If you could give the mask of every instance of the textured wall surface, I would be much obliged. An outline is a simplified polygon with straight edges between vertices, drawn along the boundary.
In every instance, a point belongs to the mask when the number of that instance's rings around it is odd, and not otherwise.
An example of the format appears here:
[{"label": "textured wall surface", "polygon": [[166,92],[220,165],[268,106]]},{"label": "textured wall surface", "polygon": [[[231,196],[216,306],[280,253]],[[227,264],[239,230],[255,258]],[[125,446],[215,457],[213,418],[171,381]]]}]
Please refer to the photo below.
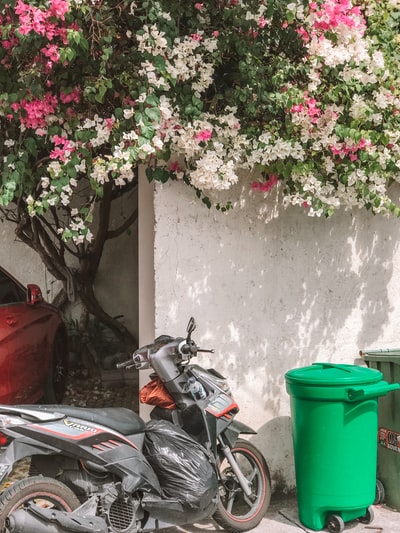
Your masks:
[{"label": "textured wall surface", "polygon": [[276,209],[273,196],[266,199],[250,194],[242,199],[242,208],[225,214],[203,207],[185,186],[175,183],[156,187],[155,212],[156,334],[184,335],[187,320],[193,314],[199,325],[194,337],[201,346],[217,349],[214,356],[201,355],[202,360],[214,366],[229,378],[236,398],[241,408],[240,419],[258,430],[258,435],[252,439],[259,445],[268,460],[276,487],[294,488],[294,478],[289,398],[286,392],[284,375],[287,370],[320,361],[340,363],[359,363],[358,350],[368,348],[400,347],[400,252],[399,247],[400,221],[374,216],[366,212],[341,212],[329,220],[308,217],[300,208]]},{"label": "textured wall surface", "polygon": [[29,283],[35,283],[39,285],[46,300],[51,300],[57,292],[57,285],[52,277],[46,270],[36,253],[28,247],[16,239],[14,232],[14,225],[5,222],[0,225],[0,265],[26,286]]}]

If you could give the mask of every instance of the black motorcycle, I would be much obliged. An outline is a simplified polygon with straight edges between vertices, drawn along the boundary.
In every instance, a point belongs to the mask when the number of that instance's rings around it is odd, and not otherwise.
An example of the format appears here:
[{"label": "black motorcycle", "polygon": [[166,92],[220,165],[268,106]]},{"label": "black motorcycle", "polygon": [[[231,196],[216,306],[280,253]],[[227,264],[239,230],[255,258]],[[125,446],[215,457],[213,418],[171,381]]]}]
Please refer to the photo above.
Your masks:
[{"label": "black motorcycle", "polygon": [[199,352],[214,352],[200,349],[191,338],[196,322],[191,318],[188,325],[186,338],[175,338],[165,335],[158,337],[153,343],[138,349],[120,368],[153,369],[152,380],[141,390],[141,400],[154,405],[148,424],[127,408],[84,408],[62,405],[0,406],[0,483],[4,482],[18,460],[30,458],[29,477],[15,482],[0,494],[0,533],[143,533],[212,518],[227,531],[234,533],[251,530],[261,521],[269,505],[271,493],[270,475],[265,459],[249,440],[239,438],[240,434],[255,434],[254,430],[235,419],[239,409],[223,376],[213,369],[205,369],[190,362]]}]

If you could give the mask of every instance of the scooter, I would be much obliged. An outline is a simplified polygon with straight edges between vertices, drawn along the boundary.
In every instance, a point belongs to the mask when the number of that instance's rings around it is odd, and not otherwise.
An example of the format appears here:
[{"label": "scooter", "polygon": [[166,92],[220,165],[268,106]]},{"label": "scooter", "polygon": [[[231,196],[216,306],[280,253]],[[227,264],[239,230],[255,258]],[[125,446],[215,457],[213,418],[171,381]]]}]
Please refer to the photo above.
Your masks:
[{"label": "scooter", "polygon": [[251,435],[257,432],[235,419],[239,410],[225,378],[214,369],[205,369],[190,361],[201,352],[214,352],[199,348],[191,337],[196,325],[192,317],[188,324],[186,338],[161,335],[153,343],[137,349],[127,361],[119,364],[119,368],[153,369],[150,382],[140,392],[142,400],[154,406],[147,424],[134,412],[125,408],[86,408],[62,405],[46,405],[0,406],[0,484],[6,480],[18,460],[30,458],[29,477],[14,482],[0,494],[0,533],[144,533],[212,518],[226,531],[233,533],[248,531],[257,526],[267,511],[271,494],[271,481],[268,466],[260,451],[248,440],[240,438],[241,434]]}]

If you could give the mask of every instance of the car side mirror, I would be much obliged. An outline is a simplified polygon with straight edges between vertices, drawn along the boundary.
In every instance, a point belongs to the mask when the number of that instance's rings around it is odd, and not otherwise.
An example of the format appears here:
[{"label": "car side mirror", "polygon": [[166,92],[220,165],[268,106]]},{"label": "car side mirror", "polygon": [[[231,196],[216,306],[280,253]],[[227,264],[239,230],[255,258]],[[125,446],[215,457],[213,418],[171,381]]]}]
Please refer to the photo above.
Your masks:
[{"label": "car side mirror", "polygon": [[29,305],[34,305],[43,302],[43,299],[40,287],[38,285],[34,284],[28,284],[27,287],[27,292],[26,303]]}]

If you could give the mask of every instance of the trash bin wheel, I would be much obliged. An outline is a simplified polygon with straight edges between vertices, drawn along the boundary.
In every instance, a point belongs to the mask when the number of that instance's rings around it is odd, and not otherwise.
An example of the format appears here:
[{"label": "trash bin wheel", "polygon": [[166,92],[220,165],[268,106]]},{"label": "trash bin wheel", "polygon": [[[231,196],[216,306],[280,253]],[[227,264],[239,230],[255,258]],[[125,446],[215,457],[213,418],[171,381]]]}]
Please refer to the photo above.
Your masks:
[{"label": "trash bin wheel", "polygon": [[372,506],[369,506],[366,511],[366,514],[358,519],[358,521],[364,524],[370,524],[374,519],[374,512]]},{"label": "trash bin wheel", "polygon": [[376,481],[376,488],[375,499],[373,503],[376,505],[378,504],[382,504],[384,502],[385,496],[385,491],[384,487],[382,483],[378,478]]},{"label": "trash bin wheel", "polygon": [[345,526],[343,519],[338,515],[332,514],[328,516],[327,523],[327,527],[329,532],[332,533],[342,533],[344,529],[344,524]]}]

